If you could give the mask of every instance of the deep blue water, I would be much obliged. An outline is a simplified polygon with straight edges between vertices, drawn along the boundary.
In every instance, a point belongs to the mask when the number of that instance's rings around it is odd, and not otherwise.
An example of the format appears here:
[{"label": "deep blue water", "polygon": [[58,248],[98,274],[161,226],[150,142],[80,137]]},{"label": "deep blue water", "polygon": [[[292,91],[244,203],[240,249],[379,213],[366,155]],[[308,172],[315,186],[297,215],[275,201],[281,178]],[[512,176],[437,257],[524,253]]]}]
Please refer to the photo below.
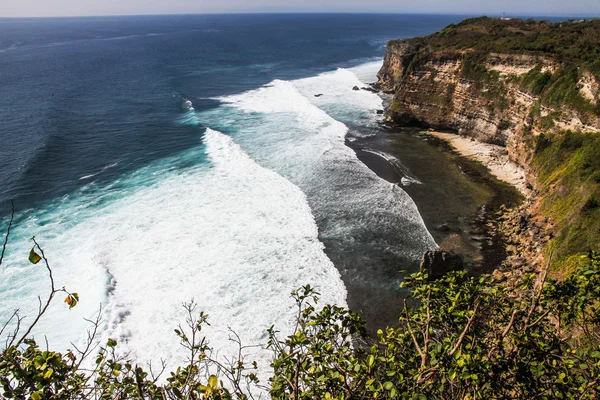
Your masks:
[{"label": "deep blue water", "polygon": [[82,176],[97,174],[97,181],[107,181],[159,159],[191,147],[197,143],[196,132],[202,127],[177,124],[183,97],[190,99],[197,110],[215,107],[219,103],[208,98],[246,91],[277,79],[287,80],[312,75],[339,67],[355,65],[372,57],[382,57],[386,40],[432,33],[449,23],[461,20],[459,16],[368,15],[195,15],[183,16],[107,17],[38,19],[0,19],[0,213],[6,215],[8,199],[13,199],[20,210],[72,192],[86,183]]}]

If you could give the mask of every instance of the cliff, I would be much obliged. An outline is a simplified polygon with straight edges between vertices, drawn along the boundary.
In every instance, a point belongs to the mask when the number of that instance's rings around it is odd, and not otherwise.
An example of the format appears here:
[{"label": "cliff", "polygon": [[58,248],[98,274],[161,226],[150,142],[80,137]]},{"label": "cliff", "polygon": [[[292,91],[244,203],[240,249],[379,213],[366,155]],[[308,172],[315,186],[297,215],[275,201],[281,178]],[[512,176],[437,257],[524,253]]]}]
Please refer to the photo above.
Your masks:
[{"label": "cliff", "polygon": [[[599,247],[600,226],[582,227],[583,233],[573,233],[568,221],[591,219],[585,204],[596,206],[600,197],[598,182],[580,174],[577,168],[568,176],[555,169],[561,164],[566,169],[570,157],[582,157],[564,146],[565,132],[574,132],[580,147],[585,144],[586,152],[595,145],[600,127],[600,20],[553,23],[530,20],[502,20],[483,17],[464,21],[430,36],[389,42],[383,65],[378,74],[380,88],[394,97],[386,111],[387,120],[402,126],[419,126],[450,130],[481,141],[506,146],[511,159],[527,169],[529,183],[536,189],[537,197],[526,212],[551,219],[551,223],[556,225],[557,240],[548,242],[546,253],[559,248],[559,257],[565,258]],[[568,204],[557,207],[557,190],[564,197],[574,196]],[[586,236],[585,240],[573,240],[570,234]],[[549,155],[549,151],[558,151],[559,158]],[[585,157],[600,157],[593,151]],[[591,136],[581,136],[576,132],[588,132]]]}]

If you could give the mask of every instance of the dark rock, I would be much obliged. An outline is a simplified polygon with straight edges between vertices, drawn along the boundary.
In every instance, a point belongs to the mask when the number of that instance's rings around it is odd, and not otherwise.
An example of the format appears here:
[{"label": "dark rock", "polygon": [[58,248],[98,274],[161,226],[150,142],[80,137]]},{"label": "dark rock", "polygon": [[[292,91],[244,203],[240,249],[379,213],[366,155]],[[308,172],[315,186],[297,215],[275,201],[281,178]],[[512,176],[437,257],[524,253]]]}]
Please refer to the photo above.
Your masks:
[{"label": "dark rock", "polygon": [[316,97],[320,97],[324,95],[321,93],[313,95]]},{"label": "dark rock", "polygon": [[376,93],[379,91],[371,87],[363,87],[360,89],[374,93]]},{"label": "dark rock", "polygon": [[526,216],[521,215],[519,219],[519,226],[522,230],[527,228],[528,224],[528,220]]},{"label": "dark rock", "polygon": [[442,232],[446,232],[450,231],[450,227],[447,224],[443,224],[437,227],[438,231]]},{"label": "dark rock", "polygon": [[375,112],[379,115],[382,115],[384,112],[384,110],[378,110]]},{"label": "dark rock", "polygon": [[420,267],[421,271],[424,271],[428,273],[430,279],[436,279],[441,277],[451,271],[463,271],[463,258],[458,254],[444,250],[438,249],[425,252]]},{"label": "dark rock", "polygon": [[360,89],[358,86],[354,86],[352,89],[352,90],[357,91],[361,90]]}]

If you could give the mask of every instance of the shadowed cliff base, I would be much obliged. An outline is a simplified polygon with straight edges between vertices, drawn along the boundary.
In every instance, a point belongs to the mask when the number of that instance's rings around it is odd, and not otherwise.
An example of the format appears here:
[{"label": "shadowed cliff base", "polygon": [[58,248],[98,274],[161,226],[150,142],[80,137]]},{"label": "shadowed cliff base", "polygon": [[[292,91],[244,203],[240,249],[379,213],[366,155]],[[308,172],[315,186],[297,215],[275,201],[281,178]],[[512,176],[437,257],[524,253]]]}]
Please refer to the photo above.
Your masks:
[{"label": "shadowed cliff base", "polygon": [[538,271],[551,258],[550,277],[567,277],[580,257],[598,248],[599,182],[598,177],[598,136],[600,132],[600,54],[596,50],[599,46],[600,20],[583,20],[554,23],[531,20],[505,20],[482,17],[451,25],[430,36],[389,42],[377,86],[394,94],[386,111],[386,120],[401,126],[408,124],[437,128],[449,127],[461,135],[482,142],[504,146],[510,160],[524,169],[532,192],[527,201],[518,211],[508,211],[505,236],[511,236],[507,249],[510,256],[501,268],[510,268],[515,272],[527,269]]},{"label": "shadowed cliff base", "polygon": [[501,206],[513,207],[522,203],[523,197],[516,188],[495,178],[484,165],[476,161],[460,155],[444,140],[421,133],[419,129],[411,128],[386,128],[371,137],[348,141],[348,145],[354,149],[359,159],[382,178],[399,186],[408,193],[415,202],[427,227],[440,247],[447,250],[455,251],[463,256],[466,269],[474,273],[489,272],[501,264],[506,257],[505,244],[500,234],[491,230],[489,225],[494,219]]}]

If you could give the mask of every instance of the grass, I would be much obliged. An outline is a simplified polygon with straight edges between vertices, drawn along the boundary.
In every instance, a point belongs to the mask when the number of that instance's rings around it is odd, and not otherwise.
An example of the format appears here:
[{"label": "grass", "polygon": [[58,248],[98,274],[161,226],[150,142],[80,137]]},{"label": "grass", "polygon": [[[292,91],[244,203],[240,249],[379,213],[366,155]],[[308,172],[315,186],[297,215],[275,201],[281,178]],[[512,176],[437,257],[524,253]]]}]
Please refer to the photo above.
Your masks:
[{"label": "grass", "polygon": [[537,67],[526,73],[520,78],[520,84],[521,88],[527,91],[536,96],[541,95],[553,76],[551,72],[547,71],[543,72],[541,66],[537,66]]},{"label": "grass", "polygon": [[539,135],[533,163],[533,168],[538,177],[542,199],[541,212],[551,217],[555,224],[556,237],[551,240],[546,251],[553,252],[556,260],[553,267],[555,272],[565,273],[571,259],[576,256],[587,254],[590,250],[600,249],[600,133],[576,133],[567,131],[552,135]]}]

